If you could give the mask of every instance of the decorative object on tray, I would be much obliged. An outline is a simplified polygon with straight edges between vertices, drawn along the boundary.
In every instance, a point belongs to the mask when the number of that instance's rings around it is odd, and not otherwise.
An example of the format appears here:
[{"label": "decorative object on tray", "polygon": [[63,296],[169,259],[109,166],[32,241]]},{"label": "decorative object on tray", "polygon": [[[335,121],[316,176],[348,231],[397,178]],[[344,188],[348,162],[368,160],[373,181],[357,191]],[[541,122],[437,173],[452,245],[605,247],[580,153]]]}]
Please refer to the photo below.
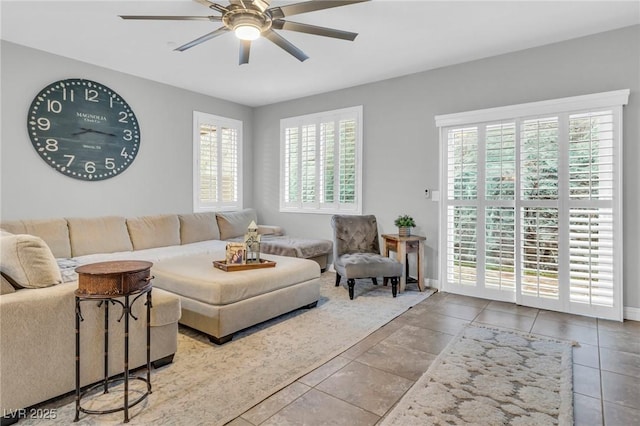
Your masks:
[{"label": "decorative object on tray", "polygon": [[212,261],[215,268],[228,272],[240,271],[245,270],[265,268],[272,267],[276,267],[276,262],[264,259],[262,259],[258,262],[256,262],[241,264],[237,264],[229,263],[223,260],[217,261]]},{"label": "decorative object on tray", "polygon": [[394,221],[394,225],[398,227],[398,232],[399,236],[403,237],[407,237],[411,235],[411,228],[416,226],[414,219],[408,215],[401,215]]},{"label": "decorative object on tray", "polygon": [[246,245],[243,243],[231,242],[226,244],[226,264],[245,264],[246,262],[245,256],[246,252]]},{"label": "decorative object on tray", "polygon": [[260,235],[258,232],[258,227],[254,220],[252,221],[249,226],[246,233],[244,238],[244,242],[246,246],[246,263],[260,263]]}]

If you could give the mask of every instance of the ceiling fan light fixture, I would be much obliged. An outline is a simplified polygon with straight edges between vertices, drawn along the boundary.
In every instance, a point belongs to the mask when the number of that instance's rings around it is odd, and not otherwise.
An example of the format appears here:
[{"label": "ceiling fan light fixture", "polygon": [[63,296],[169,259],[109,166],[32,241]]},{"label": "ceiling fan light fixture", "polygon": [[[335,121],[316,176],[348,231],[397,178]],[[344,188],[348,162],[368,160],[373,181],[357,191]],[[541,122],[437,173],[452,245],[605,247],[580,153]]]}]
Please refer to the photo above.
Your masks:
[{"label": "ceiling fan light fixture", "polygon": [[234,30],[236,37],[242,40],[251,40],[249,41],[255,40],[259,38],[261,34],[261,29],[256,26],[248,24],[242,24],[237,26]]}]

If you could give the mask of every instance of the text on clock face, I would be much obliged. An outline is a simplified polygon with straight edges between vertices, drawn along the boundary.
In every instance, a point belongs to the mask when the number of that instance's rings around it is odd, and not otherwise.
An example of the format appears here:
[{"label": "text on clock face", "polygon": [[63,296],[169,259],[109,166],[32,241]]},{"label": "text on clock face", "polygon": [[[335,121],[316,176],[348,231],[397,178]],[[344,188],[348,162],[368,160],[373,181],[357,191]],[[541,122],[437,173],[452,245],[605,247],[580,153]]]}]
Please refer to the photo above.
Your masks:
[{"label": "text on clock face", "polygon": [[29,115],[29,135],[36,150],[42,159],[57,171],[73,178],[85,180],[100,180],[110,178],[124,171],[136,157],[140,141],[140,133],[136,117],[130,107],[117,93],[105,86],[88,80],[71,79],[53,83],[41,91],[32,102]]}]

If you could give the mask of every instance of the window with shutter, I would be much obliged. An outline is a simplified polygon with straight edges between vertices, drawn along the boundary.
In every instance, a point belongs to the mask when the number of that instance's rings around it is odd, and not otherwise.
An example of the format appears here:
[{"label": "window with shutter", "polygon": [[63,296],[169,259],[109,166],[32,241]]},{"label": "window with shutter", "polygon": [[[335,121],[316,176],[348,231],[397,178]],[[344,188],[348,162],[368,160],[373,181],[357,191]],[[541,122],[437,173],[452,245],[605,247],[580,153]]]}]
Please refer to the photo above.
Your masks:
[{"label": "window with shutter", "polygon": [[622,106],[628,102],[629,90],[618,91],[435,117],[441,133],[443,183],[447,197],[442,203],[441,244],[442,288],[451,292],[516,302],[524,305],[610,319],[622,320],[622,161]]},{"label": "window with shutter", "polygon": [[281,160],[280,211],[293,212],[307,212],[332,214],[349,212],[357,214],[362,211],[362,106],[290,118],[281,120]]},{"label": "window with shutter", "polygon": [[242,171],[241,153],[242,149],[242,122],[201,112],[194,112],[193,125],[193,132],[194,136],[193,145],[194,164],[193,187],[194,211],[229,210],[242,209],[242,187],[241,183]]}]

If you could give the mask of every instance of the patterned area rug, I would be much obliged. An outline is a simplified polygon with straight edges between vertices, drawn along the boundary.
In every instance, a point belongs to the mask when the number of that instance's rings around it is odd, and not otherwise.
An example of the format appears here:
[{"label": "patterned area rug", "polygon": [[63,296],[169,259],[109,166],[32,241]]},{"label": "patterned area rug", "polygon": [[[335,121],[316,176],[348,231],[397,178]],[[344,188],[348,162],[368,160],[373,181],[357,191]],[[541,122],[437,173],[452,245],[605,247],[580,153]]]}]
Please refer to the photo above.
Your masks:
[{"label": "patterned area rug", "polygon": [[[334,287],[335,273],[322,273],[321,297],[316,308],[298,310],[236,334],[231,342],[221,346],[211,345],[206,336],[181,326],[177,352],[173,363],[152,372],[153,393],[144,401],[130,410],[131,425],[224,425],[271,395],[333,358],[430,295],[431,291],[420,292],[410,289],[393,299],[390,286],[373,286],[369,280],[356,283],[355,300],[349,300],[345,279],[342,287]],[[42,406],[47,409],[55,409],[55,419],[46,424],[72,424],[75,412],[73,397],[67,397]],[[83,401],[83,407],[91,409],[111,408],[122,403],[122,386],[111,389],[109,393]],[[122,424],[123,412],[105,415],[93,415],[81,414],[79,424]],[[24,420],[21,425],[38,424],[37,420]],[[135,399],[142,389],[130,393],[130,398]]]},{"label": "patterned area rug", "polygon": [[558,425],[573,425],[572,374],[572,349],[569,343],[548,340],[511,331],[469,326],[458,335],[431,365],[427,372],[420,378],[382,422],[381,426],[400,425]]}]

